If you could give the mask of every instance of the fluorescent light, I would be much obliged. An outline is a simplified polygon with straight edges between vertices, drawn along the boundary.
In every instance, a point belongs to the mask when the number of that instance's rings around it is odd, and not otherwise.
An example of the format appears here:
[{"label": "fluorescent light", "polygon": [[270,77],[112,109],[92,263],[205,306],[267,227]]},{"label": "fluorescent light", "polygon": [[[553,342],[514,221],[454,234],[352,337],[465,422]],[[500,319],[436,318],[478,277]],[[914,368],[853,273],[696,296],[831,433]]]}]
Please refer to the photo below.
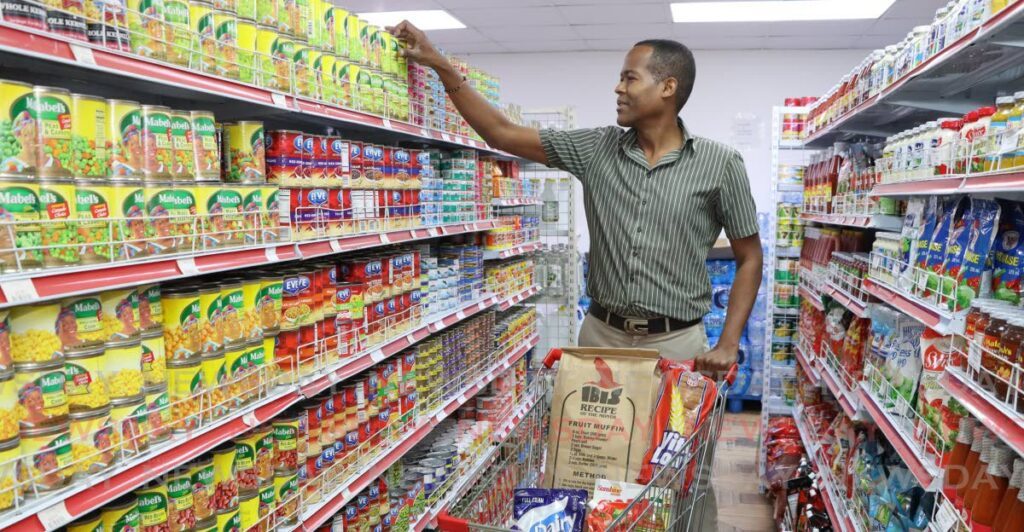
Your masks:
[{"label": "fluorescent light", "polygon": [[406,19],[418,28],[422,30],[463,29],[465,25],[445,10],[414,10],[412,11],[397,11],[361,13],[357,15],[372,24],[382,27],[394,26]]},{"label": "fluorescent light", "polygon": [[891,7],[895,0],[768,0],[764,1],[736,1],[671,3],[671,8],[674,23],[727,22],[809,21],[815,20],[877,19]]}]

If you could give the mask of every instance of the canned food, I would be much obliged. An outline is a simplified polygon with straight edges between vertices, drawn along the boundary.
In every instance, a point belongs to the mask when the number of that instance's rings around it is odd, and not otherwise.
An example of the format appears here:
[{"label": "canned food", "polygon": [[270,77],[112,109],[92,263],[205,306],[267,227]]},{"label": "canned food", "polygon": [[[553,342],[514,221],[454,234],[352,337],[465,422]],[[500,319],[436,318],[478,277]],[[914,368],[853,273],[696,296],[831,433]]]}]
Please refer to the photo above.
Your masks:
[{"label": "canned food", "polygon": [[101,513],[99,509],[95,511],[77,519],[67,525],[66,530],[68,532],[96,532],[104,530],[101,518]]},{"label": "canned food", "polygon": [[296,8],[297,18],[293,19],[293,24],[295,35],[297,39],[308,40],[310,33],[310,19],[311,15],[310,4],[310,0],[295,0]]},{"label": "canned food", "polygon": [[280,327],[282,308],[283,286],[283,276],[269,274],[260,277],[260,287],[256,304],[259,322],[264,334],[277,332]]},{"label": "canned food", "polygon": [[269,333],[263,338],[264,356],[264,364],[267,368],[266,373],[272,387],[277,384],[278,368],[275,359],[275,351],[277,348],[278,333]]},{"label": "canned food", "polygon": [[111,243],[112,224],[110,220],[112,216],[111,201],[112,187],[104,184],[91,181],[80,180],[76,182],[75,193],[75,207],[74,211],[77,216],[78,240],[81,245],[81,254],[80,261],[85,264],[91,264],[111,261],[117,257]]},{"label": "canned food", "polygon": [[103,339],[108,344],[139,339],[141,325],[139,311],[139,297],[136,288],[127,288],[103,291],[99,295],[101,306],[101,323],[103,327]]},{"label": "canned food", "polygon": [[222,305],[222,324],[225,345],[231,346],[243,344],[246,340],[244,325],[245,309],[245,298],[242,279],[232,278],[225,278],[220,284],[220,290]]},{"label": "canned food", "polygon": [[229,396],[226,388],[227,376],[225,365],[225,351],[220,351],[212,353],[203,353],[202,360],[203,386],[209,393],[213,419],[218,419],[227,414],[233,405],[233,400]]},{"label": "canned food", "polygon": [[216,526],[218,531],[234,531],[241,530],[240,522],[239,510],[237,506],[229,510],[219,511],[216,516]]},{"label": "canned food", "polygon": [[211,185],[198,187],[199,222],[202,228],[204,247],[208,249],[226,246],[236,246],[242,244],[245,221],[242,209],[243,197],[236,188],[228,188],[218,185]]},{"label": "canned food", "polygon": [[114,427],[114,443],[115,451],[123,449],[125,452],[133,454],[146,450],[149,445],[149,416],[147,407],[143,395],[135,398],[111,399],[111,421]]},{"label": "canned food", "polygon": [[106,128],[110,135],[108,139],[109,169],[107,176],[113,179],[133,179],[141,177],[144,163],[144,155],[142,134],[143,126],[141,107],[139,103],[131,101],[108,99],[106,112],[107,124]]},{"label": "canned food", "polygon": [[139,304],[140,324],[143,334],[162,332],[164,318],[161,297],[161,288],[159,284],[141,285],[137,289],[139,296]]},{"label": "canned food", "polygon": [[200,411],[201,397],[205,391],[201,360],[184,360],[180,361],[170,360],[168,364],[168,390],[171,408],[172,429],[176,432],[184,432],[198,428],[202,416]]},{"label": "canned food", "polygon": [[215,516],[207,520],[198,522],[195,528],[195,532],[219,532],[219,529],[217,527],[217,521]]},{"label": "canned food", "polygon": [[240,185],[236,188],[242,196],[242,208],[244,219],[244,242],[246,246],[252,246],[261,243],[261,225],[262,215],[260,211],[263,207],[262,188],[255,185]]},{"label": "canned food", "polygon": [[164,336],[166,353],[170,361],[179,361],[197,358],[203,347],[200,320],[201,308],[199,291],[194,287],[182,285],[163,289],[162,300],[164,311]]},{"label": "canned food", "polygon": [[15,382],[21,414],[20,423],[22,430],[65,423],[69,412],[68,400],[65,390],[66,377],[63,358],[51,361],[15,363]]},{"label": "canned food", "polygon": [[[5,154],[2,169],[4,174],[31,177],[35,176],[36,158],[36,148],[38,141],[38,123],[34,109],[35,103],[32,85],[13,81],[0,80],[0,106],[5,112],[0,118],[0,128],[10,132],[7,143],[10,151]],[[30,3],[24,3],[17,13],[11,13],[5,9],[3,15],[5,20],[11,20],[14,16],[36,9],[41,9]],[[40,16],[46,16],[44,11]]]},{"label": "canned food", "polygon": [[212,518],[215,514],[213,502],[215,484],[214,479],[215,473],[212,455],[207,454],[200,458],[190,467],[189,472],[192,481],[193,493],[193,501],[197,520],[202,521]]},{"label": "canned food", "polygon": [[135,491],[138,501],[138,508],[142,532],[163,532],[168,526],[168,496],[167,489],[163,482],[158,480],[150,483],[145,487]]},{"label": "canned food", "polygon": [[302,154],[304,138],[302,132],[285,130],[274,130],[266,133],[266,179],[268,183],[289,186],[298,185],[301,181]]},{"label": "canned food", "polygon": [[218,513],[238,508],[238,485],[235,477],[236,471],[235,463],[236,455],[236,448],[234,442],[227,442],[217,447],[212,451],[214,470],[214,488],[213,507]]},{"label": "canned food", "polygon": [[9,441],[18,437],[19,424],[19,401],[18,390],[13,370],[0,374],[0,443]]},{"label": "canned food", "polygon": [[294,36],[298,21],[297,0],[276,0],[277,4],[277,29],[280,33]]},{"label": "canned food", "polygon": [[213,9],[214,34],[216,41],[216,49],[215,62],[217,75],[233,79],[239,79],[238,45],[238,33],[236,16],[231,12],[221,9]]},{"label": "canned food", "polygon": [[[10,337],[11,359],[16,363],[56,361],[63,360],[65,330],[70,323],[62,323],[61,305],[57,303],[40,303],[33,305],[14,306],[7,315]],[[67,336],[67,342],[72,345],[78,345],[74,338]],[[65,322],[69,322],[69,318],[64,318]]]},{"label": "canned food", "polygon": [[256,22],[261,25],[264,25],[276,32],[277,31],[278,11],[278,2],[275,0],[255,0],[254,4]]},{"label": "canned food", "polygon": [[14,180],[0,179],[0,209],[5,213],[7,221],[13,222],[10,230],[0,231],[0,269],[4,272],[16,272],[37,267],[42,264],[43,254],[41,247],[42,239],[41,227],[39,223],[40,217],[39,185],[33,183]]},{"label": "canned food", "polygon": [[172,154],[172,161],[170,167],[170,174],[173,179],[178,180],[191,181],[195,180],[195,171],[194,134],[190,111],[172,110],[170,114],[170,127]]},{"label": "canned food", "polygon": [[195,39],[191,60],[194,69],[210,74],[217,73],[217,63],[216,59],[218,54],[215,22],[214,18],[213,5],[205,1],[200,0],[190,2],[189,22]]},{"label": "canned food", "polygon": [[192,40],[189,12],[190,8],[188,0],[164,0],[164,22],[166,26],[166,57],[168,62],[183,66],[188,66],[191,54]]},{"label": "canned food", "polygon": [[301,95],[309,97],[313,97],[313,87],[311,81],[312,66],[310,60],[310,45],[301,37],[297,36],[294,42],[292,58],[292,65],[294,76],[295,89]]},{"label": "canned food", "polygon": [[[292,41],[286,37],[279,34],[275,28],[261,23],[256,29],[256,38],[255,43],[259,77],[258,83],[262,86],[270,89],[291,92],[291,65]],[[258,3],[268,3],[276,7],[275,0],[258,0]]]},{"label": "canned food", "polygon": [[169,395],[166,384],[144,387],[145,400],[149,426],[149,438],[151,443],[158,443],[166,440],[170,437],[172,420]]},{"label": "canned food", "polygon": [[172,177],[171,171],[173,167],[173,147],[171,125],[171,110],[165,106],[143,105],[141,109],[142,117],[142,128],[143,157],[142,172],[145,179],[150,180],[166,180]]},{"label": "canned food", "polygon": [[78,351],[65,355],[66,361],[64,366],[65,376],[65,388],[70,412],[91,411],[109,406],[110,397],[108,393],[107,372],[107,356],[104,346],[100,345],[89,350]]},{"label": "canned food", "polygon": [[349,78],[352,65],[346,60],[344,55],[339,55],[336,60],[334,67],[334,76],[338,86],[337,99],[337,104],[344,107],[353,107],[352,88]]},{"label": "canned food", "polygon": [[258,312],[259,300],[260,302],[261,283],[260,279],[250,276],[242,278],[243,308],[242,318],[243,338],[247,341],[262,339],[263,331]]},{"label": "canned food", "polygon": [[263,183],[265,179],[264,131],[262,122],[249,121],[225,124],[224,129],[225,160],[223,164],[225,181],[231,183]]},{"label": "canned food", "polygon": [[133,494],[129,493],[112,502],[105,505],[101,510],[101,519],[104,531],[129,532],[134,532],[140,530],[140,517],[137,502],[137,496]]},{"label": "canned food", "polygon": [[166,358],[164,338],[162,332],[158,331],[151,331],[153,332],[143,334],[141,340],[141,353],[142,375],[144,386],[162,385],[166,384]]},{"label": "canned food", "polygon": [[43,177],[71,177],[72,163],[71,143],[73,122],[71,98],[71,93],[65,89],[49,87],[35,86],[33,91],[36,107],[35,111],[38,129],[37,157],[36,175]]},{"label": "canned food", "polygon": [[[237,35],[237,49],[238,79],[245,83],[255,83],[255,78],[256,26],[255,22],[251,17],[246,17],[240,12],[236,27]],[[255,0],[241,0],[248,7],[252,7]]]},{"label": "canned food", "polygon": [[338,99],[338,86],[335,74],[335,66],[338,59],[331,53],[326,51],[323,53],[318,52],[313,63],[313,70],[315,78],[319,80],[320,91],[320,99],[326,102],[333,103],[337,103]]},{"label": "canned food", "polygon": [[279,212],[280,207],[279,202],[279,189],[276,187],[261,187],[261,196],[264,203],[261,214],[262,242],[266,243],[275,242],[287,237],[282,237]]},{"label": "canned food", "polygon": [[109,468],[117,459],[116,450],[113,445],[114,437],[114,429],[111,419],[111,408],[109,405],[101,408],[89,411],[72,412],[69,416],[70,422],[70,435],[73,460],[74,464],[69,466],[68,473],[77,479],[84,478]]},{"label": "canned food", "polygon": [[80,351],[91,351],[97,347],[103,347],[105,338],[103,327],[100,317],[102,313],[100,300],[94,295],[74,297],[66,299],[61,302],[57,322],[57,328],[60,332],[63,351],[68,354]]},{"label": "canned food", "polygon": [[146,57],[161,60],[166,59],[166,50],[164,44],[166,33],[164,22],[164,2],[149,0],[127,0],[127,18],[131,48],[134,53]]},{"label": "canned food", "polygon": [[109,163],[107,150],[108,136],[107,101],[101,98],[93,96],[78,94],[72,94],[72,116],[76,117],[72,125],[72,150],[71,171],[74,175],[82,177],[103,177],[107,175]]},{"label": "canned food", "polygon": [[255,340],[250,343],[242,346],[235,346],[228,350],[226,355],[227,379],[229,383],[228,390],[229,396],[234,399],[233,406],[239,407],[249,402],[259,395],[261,387],[261,378],[260,369],[264,361],[263,345],[261,340]]},{"label": "canned food", "polygon": [[286,272],[282,283],[282,328],[290,329],[313,324],[313,283],[312,276],[304,269],[291,272]]},{"label": "canned food", "polygon": [[299,491],[298,475],[297,472],[284,472],[280,471],[275,473],[274,482],[276,514],[276,522],[280,525],[290,525],[297,522],[299,501],[298,495]]},{"label": "canned food", "polygon": [[221,157],[214,116],[210,111],[191,111],[191,117],[193,125],[193,151],[195,158],[194,164],[196,179],[200,181],[219,181],[221,176]]},{"label": "canned food", "polygon": [[[109,194],[111,214],[119,220],[112,223],[93,223],[93,228],[104,233],[100,235],[95,235],[95,238],[107,238],[107,231],[112,230],[113,234],[113,248],[105,248],[104,256],[113,254],[122,259],[140,258],[148,253],[145,240],[151,233],[150,229],[145,218],[145,202],[144,189],[139,181],[114,182],[103,189]],[[83,236],[79,240],[83,240],[87,237]]]},{"label": "canned food", "polygon": [[274,515],[276,508],[276,496],[273,481],[272,479],[260,487],[258,491],[259,507],[259,515],[260,523],[253,529],[257,532],[265,532],[275,529],[275,522]]},{"label": "canned food", "polygon": [[260,519],[259,510],[260,505],[257,491],[249,491],[241,494],[239,500],[239,520],[240,530],[244,530],[248,531],[251,527],[255,526]]},{"label": "canned food", "polygon": [[274,441],[273,463],[275,471],[282,472],[293,472],[297,471],[299,464],[298,448],[299,426],[299,416],[294,413],[289,413],[279,417],[272,422]]},{"label": "canned food", "polygon": [[308,96],[314,99],[323,100],[320,73],[320,68],[322,68],[322,63],[321,59],[324,54],[312,43],[308,51],[307,64],[307,70]]},{"label": "canned food", "polygon": [[70,476],[68,469],[73,459],[69,427],[69,421],[65,418],[62,422],[47,426],[39,426],[31,428],[22,428],[19,449],[29,476],[33,481],[35,488],[40,491],[52,491],[63,487]]},{"label": "canned food", "polygon": [[194,505],[194,497],[191,476],[188,469],[182,468],[168,473],[166,483],[168,502],[168,527],[171,532],[185,532],[193,530],[197,523]]},{"label": "canned food", "polygon": [[199,325],[203,342],[202,353],[211,353],[222,351],[224,347],[223,316],[223,305],[225,301],[222,297],[218,285],[202,284],[199,288],[199,300],[201,312]]}]

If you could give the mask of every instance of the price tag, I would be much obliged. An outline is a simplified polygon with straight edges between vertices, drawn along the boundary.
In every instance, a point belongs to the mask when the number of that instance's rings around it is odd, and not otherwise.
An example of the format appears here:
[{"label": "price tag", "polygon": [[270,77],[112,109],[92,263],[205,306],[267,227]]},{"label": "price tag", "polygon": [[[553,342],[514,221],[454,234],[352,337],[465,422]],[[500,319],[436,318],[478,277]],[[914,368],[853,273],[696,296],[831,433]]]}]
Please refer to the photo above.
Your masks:
[{"label": "price tag", "polygon": [[411,345],[416,343],[416,339],[414,335],[415,334],[410,333],[406,338],[407,342]]},{"label": "price tag", "polygon": [[385,359],[385,356],[381,349],[378,349],[370,353],[370,357],[373,362],[378,363]]},{"label": "price tag", "polygon": [[467,396],[463,393],[462,395],[461,393],[459,398],[461,403],[465,404],[468,400]]},{"label": "price tag", "polygon": [[92,49],[90,48],[75,44],[70,44],[71,51],[76,61],[82,64],[93,66],[97,65]]},{"label": "price tag", "polygon": [[472,139],[469,139],[469,143],[472,147],[477,148],[479,148],[479,146],[476,140]]},{"label": "price tag", "polygon": [[981,370],[981,359],[982,351],[981,347],[971,340],[968,347],[968,362],[971,368],[977,370]]},{"label": "price tag", "polygon": [[179,269],[184,275],[191,276],[201,275],[201,273],[197,266],[193,257],[185,257],[177,259],[177,265]]},{"label": "price tag", "polygon": [[477,304],[477,307],[478,311],[484,310],[487,306],[485,302],[481,302]]},{"label": "price tag", "polygon": [[446,133],[441,133],[441,138],[446,142],[452,142],[452,139],[450,135]]},{"label": "price tag", "polygon": [[387,118],[383,118],[382,121],[383,127],[387,129],[393,129],[393,127],[389,119]]},{"label": "price tag", "polygon": [[68,511],[63,500],[49,507],[38,512],[37,516],[46,530],[56,530],[71,522],[74,518]]},{"label": "price tag", "polygon": [[246,414],[242,417],[243,423],[250,427],[255,427],[261,424],[254,412],[250,412]]},{"label": "price tag", "polygon": [[958,523],[957,513],[955,509],[948,500],[943,499],[942,502],[936,512],[930,529],[942,532],[947,532],[955,529]]},{"label": "price tag", "polygon": [[1018,147],[1019,139],[1021,131],[1019,129],[1014,131],[1011,133],[1004,133],[1001,138],[999,152],[1001,154],[1010,153],[1008,152],[1015,151]]},{"label": "price tag", "polygon": [[439,228],[435,227],[430,227],[432,228],[428,228],[427,232],[429,236],[433,237],[437,237],[441,235],[441,231]]},{"label": "price tag", "polygon": [[17,304],[37,301],[40,297],[31,279],[19,279],[0,283],[0,288],[9,303],[13,303]]},{"label": "price tag", "polygon": [[421,136],[427,138],[432,138],[432,136],[430,132],[431,131],[426,128],[421,128]]},{"label": "price tag", "polygon": [[271,97],[272,101],[276,106],[281,107],[286,109],[289,108],[286,96],[283,94],[275,92],[271,92]]},{"label": "price tag", "polygon": [[463,321],[466,317],[466,315],[464,311],[461,310],[456,313],[456,318],[461,321],[462,319]]},{"label": "price tag", "polygon": [[382,233],[378,236],[380,236],[380,242],[383,244],[390,244],[391,242],[389,237],[387,233]]},{"label": "price tag", "polygon": [[333,239],[329,241],[329,242],[331,249],[335,252],[340,252],[342,251],[342,247],[340,241],[336,239]]},{"label": "price tag", "polygon": [[278,255],[275,247],[269,247],[265,249],[265,255],[268,262],[277,262],[281,260]]},{"label": "price tag", "polygon": [[439,411],[434,417],[434,418],[436,422],[440,422],[444,420],[446,416],[445,415],[444,411]]},{"label": "price tag", "polygon": [[353,495],[350,489],[346,487],[342,491],[342,495],[344,499],[350,499]]}]

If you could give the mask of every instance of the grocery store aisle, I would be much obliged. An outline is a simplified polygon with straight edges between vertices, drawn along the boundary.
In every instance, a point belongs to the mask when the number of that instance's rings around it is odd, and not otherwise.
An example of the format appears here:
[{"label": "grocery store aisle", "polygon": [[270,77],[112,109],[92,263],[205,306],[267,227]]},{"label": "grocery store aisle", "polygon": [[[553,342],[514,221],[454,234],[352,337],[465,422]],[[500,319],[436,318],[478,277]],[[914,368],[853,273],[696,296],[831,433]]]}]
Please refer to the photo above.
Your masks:
[{"label": "grocery store aisle", "polygon": [[715,471],[713,477],[719,508],[718,522],[720,532],[770,532],[775,530],[770,503],[758,491],[757,458],[757,438],[760,415],[754,411],[735,414],[726,413],[716,453]]}]

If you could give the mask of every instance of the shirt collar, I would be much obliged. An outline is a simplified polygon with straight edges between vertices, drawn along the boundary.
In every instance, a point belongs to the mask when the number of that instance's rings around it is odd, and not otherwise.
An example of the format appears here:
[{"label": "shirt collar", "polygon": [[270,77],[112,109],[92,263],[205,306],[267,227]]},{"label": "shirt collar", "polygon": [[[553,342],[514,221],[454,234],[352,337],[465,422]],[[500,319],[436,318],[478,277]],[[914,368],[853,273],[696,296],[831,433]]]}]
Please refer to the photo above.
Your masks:
[{"label": "shirt collar", "polygon": [[[662,161],[669,162],[674,162],[680,159],[683,152],[688,151],[695,154],[695,138],[692,133],[685,125],[681,117],[677,117],[677,124],[684,136],[684,142],[682,147],[665,155],[659,165]],[[628,155],[632,154],[634,159],[647,165],[646,159],[637,141],[638,136],[635,128],[629,128],[620,138],[620,145],[624,152]],[[639,155],[638,159],[634,156]]]}]

